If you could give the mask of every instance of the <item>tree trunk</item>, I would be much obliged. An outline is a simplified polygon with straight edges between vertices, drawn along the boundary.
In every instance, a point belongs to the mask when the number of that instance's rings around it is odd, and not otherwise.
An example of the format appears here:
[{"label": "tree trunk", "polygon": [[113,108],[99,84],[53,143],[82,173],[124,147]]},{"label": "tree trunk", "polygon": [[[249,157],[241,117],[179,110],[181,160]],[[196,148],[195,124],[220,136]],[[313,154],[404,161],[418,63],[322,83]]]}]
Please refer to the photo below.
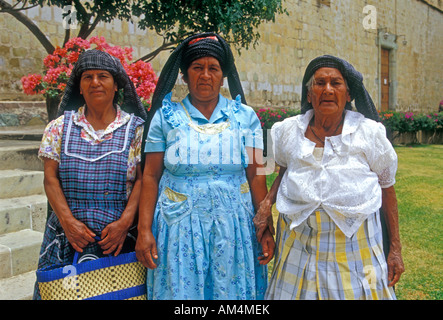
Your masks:
[{"label": "tree trunk", "polygon": [[49,122],[57,118],[58,107],[61,101],[61,95],[58,96],[54,97],[47,97],[46,100],[46,107],[48,116],[48,120]]}]

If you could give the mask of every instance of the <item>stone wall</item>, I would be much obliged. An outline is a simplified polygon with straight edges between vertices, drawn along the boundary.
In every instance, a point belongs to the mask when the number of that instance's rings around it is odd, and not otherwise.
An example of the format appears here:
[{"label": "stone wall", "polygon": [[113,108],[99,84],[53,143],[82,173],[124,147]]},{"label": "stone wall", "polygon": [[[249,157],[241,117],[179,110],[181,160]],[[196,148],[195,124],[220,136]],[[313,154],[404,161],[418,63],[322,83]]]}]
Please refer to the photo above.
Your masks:
[{"label": "stone wall", "polygon": [[[394,94],[390,108],[402,111],[431,112],[436,110],[439,102],[443,97],[441,70],[443,63],[443,6],[440,0],[372,0],[287,0],[283,3],[289,13],[277,16],[275,23],[268,23],[259,27],[261,38],[257,46],[236,56],[237,65],[249,104],[255,107],[299,107],[302,77],[307,64],[317,56],[325,54],[337,55],[351,62],[364,76],[366,86],[377,106],[380,98],[379,85],[380,35],[388,34],[393,46],[393,76],[390,83]],[[24,74],[42,72],[42,61],[46,54],[43,48],[23,25],[7,14],[0,14],[0,101],[11,100],[41,100],[41,96],[27,96],[22,93],[20,79]],[[163,40],[153,32],[139,30],[134,24],[116,20],[109,24],[101,24],[92,35],[105,37],[112,45],[132,46],[135,59],[157,48]],[[60,8],[34,8],[26,14],[38,24],[54,45],[62,45],[64,33]],[[363,22],[368,15],[362,12],[367,5],[375,6],[377,22],[375,29],[365,29]],[[169,53],[162,53],[152,61],[153,69],[159,73]],[[184,94],[183,82],[179,80],[177,98]]]}]

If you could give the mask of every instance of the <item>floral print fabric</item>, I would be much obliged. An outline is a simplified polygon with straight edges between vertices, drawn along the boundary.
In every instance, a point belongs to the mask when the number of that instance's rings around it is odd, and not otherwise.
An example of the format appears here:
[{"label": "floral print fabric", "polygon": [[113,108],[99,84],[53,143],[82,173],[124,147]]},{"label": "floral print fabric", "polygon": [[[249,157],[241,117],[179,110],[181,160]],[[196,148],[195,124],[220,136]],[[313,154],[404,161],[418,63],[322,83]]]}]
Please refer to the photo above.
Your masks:
[{"label": "floral print fabric", "polygon": [[[260,122],[251,107],[241,105],[240,100],[231,101],[220,96],[218,105],[209,120],[203,117],[186,97],[181,103],[172,103],[169,96],[163,102],[163,107],[158,110],[150,126],[145,152],[156,152],[160,151],[165,153],[165,168],[159,184],[159,196],[154,214],[152,230],[156,240],[158,256],[156,269],[148,270],[147,282],[148,292],[148,299],[239,300],[263,299],[267,286],[267,267],[259,264],[258,257],[261,253],[261,247],[257,241],[253,222],[254,210],[245,171],[248,161],[245,147],[254,145],[262,147]],[[231,145],[224,145],[230,136]],[[222,153],[224,149],[229,156]],[[190,120],[195,124],[191,127]]]}]

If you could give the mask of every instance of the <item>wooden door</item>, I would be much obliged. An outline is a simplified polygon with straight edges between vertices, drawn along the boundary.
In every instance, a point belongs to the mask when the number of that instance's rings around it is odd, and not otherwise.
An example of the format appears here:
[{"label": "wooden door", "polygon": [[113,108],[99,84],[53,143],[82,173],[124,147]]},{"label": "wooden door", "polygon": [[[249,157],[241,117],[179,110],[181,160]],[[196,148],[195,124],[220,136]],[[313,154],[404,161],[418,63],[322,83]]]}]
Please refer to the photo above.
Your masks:
[{"label": "wooden door", "polygon": [[385,111],[389,110],[389,97],[390,87],[389,66],[389,54],[391,52],[387,49],[383,49],[382,47],[381,52],[381,111]]}]

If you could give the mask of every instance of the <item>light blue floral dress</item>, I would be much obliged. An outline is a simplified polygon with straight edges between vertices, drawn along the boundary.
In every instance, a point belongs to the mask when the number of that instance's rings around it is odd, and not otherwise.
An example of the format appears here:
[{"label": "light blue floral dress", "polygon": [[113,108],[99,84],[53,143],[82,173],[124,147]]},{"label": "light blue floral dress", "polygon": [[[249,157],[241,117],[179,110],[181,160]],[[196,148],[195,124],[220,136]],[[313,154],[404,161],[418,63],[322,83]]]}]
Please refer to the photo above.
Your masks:
[{"label": "light blue floral dress", "polygon": [[232,101],[220,95],[218,103],[209,121],[190,103],[188,96],[180,103],[170,102],[171,94],[164,99],[162,108],[157,111],[151,123],[146,142],[145,152],[165,152],[164,162],[165,168],[159,184],[158,199],[153,220],[152,230],[156,239],[159,258],[156,260],[157,268],[147,272],[148,299],[189,299],[198,300],[227,299],[263,299],[267,286],[267,267],[259,264],[258,257],[262,250],[256,239],[253,221],[254,209],[245,172],[248,162],[245,146],[263,149],[262,135],[259,121],[253,109],[242,104],[239,97]]}]

